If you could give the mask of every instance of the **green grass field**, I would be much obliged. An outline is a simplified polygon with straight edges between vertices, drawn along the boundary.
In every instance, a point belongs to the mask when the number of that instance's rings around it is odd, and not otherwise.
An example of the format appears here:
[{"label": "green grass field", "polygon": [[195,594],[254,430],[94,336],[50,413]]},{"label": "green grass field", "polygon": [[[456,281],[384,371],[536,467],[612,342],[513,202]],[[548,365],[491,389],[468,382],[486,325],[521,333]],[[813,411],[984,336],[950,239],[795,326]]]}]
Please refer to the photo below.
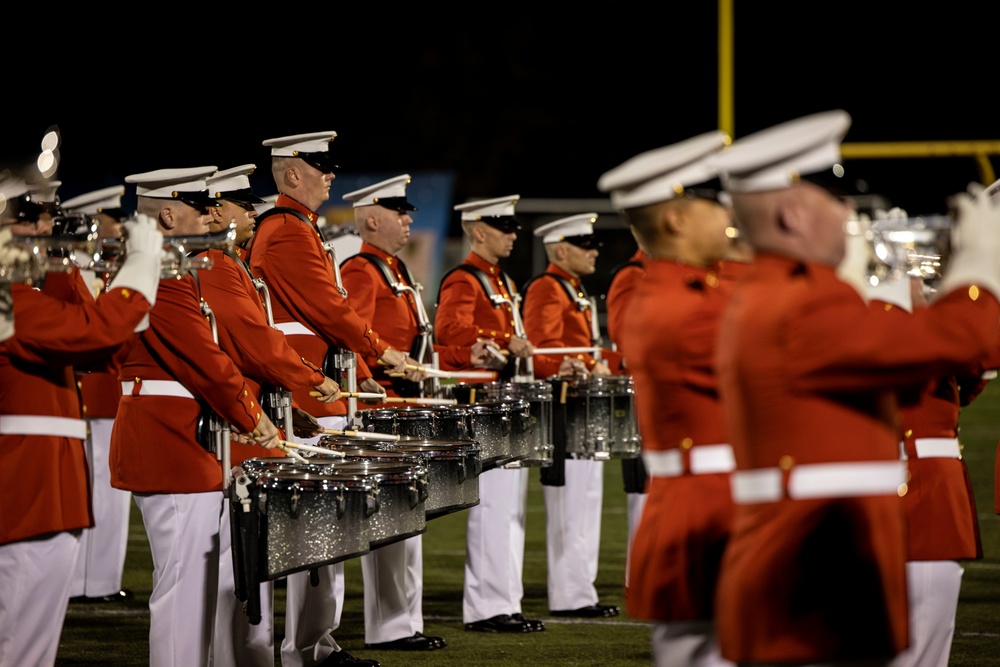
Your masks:
[{"label": "green grass field", "polygon": [[[501,667],[522,667],[527,664],[622,667],[651,665],[650,626],[627,616],[590,621],[551,618],[547,616],[544,529],[545,515],[537,468],[529,486],[523,610],[526,616],[547,620],[546,632],[515,636],[466,633],[462,628],[461,611],[466,511],[430,520],[424,538],[424,597],[425,633],[445,637],[449,645],[441,650],[423,653],[365,651],[364,647],[361,568],[357,559],[345,563],[347,590],[343,619],[335,638],[346,649],[360,657],[375,657],[384,667],[489,664]],[[993,514],[993,468],[1000,428],[1000,383],[994,381],[962,415],[961,432],[965,458],[974,482],[985,555],[981,561],[966,562],[951,662],[952,667],[994,666],[1000,664],[1000,518]],[[138,513],[134,508],[124,584],[136,593],[135,601],[103,607],[71,605],[65,620],[57,665],[142,666],[148,663],[148,597],[151,591],[151,563],[146,538]],[[597,584],[602,603],[622,605],[626,531],[625,504],[619,461],[606,463],[601,559]],[[275,623],[278,645],[283,626],[283,603],[279,589]]]}]

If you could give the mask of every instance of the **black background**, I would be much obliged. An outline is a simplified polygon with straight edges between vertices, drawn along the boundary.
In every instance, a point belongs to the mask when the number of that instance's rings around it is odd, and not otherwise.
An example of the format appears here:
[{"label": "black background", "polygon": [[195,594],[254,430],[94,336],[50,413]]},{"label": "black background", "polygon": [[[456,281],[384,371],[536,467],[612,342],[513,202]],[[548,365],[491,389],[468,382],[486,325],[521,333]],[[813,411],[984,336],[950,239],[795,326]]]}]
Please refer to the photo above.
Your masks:
[{"label": "black background", "polygon": [[[122,183],[127,174],[169,167],[267,165],[268,151],[260,142],[270,137],[327,130],[339,133],[331,148],[344,172],[454,171],[454,202],[516,194],[524,198],[605,198],[595,187],[599,175],[633,155],[719,127],[718,48],[719,11],[716,2],[562,5],[516,4],[412,8],[409,12],[384,6],[272,5],[226,9],[132,6],[121,16],[43,7],[43,16],[8,22],[0,148],[2,165],[15,169],[31,158],[45,129],[56,124],[62,135],[59,196],[64,200],[95,188]],[[809,113],[842,107],[853,116],[846,142],[1000,140],[997,124],[997,3],[960,1],[927,5],[887,2],[753,2],[734,0],[734,138]],[[847,160],[846,169],[892,203],[917,215],[945,211],[947,197],[982,176],[973,157]],[[274,192],[265,168],[253,180],[259,195]],[[458,235],[457,214],[450,229]]]}]

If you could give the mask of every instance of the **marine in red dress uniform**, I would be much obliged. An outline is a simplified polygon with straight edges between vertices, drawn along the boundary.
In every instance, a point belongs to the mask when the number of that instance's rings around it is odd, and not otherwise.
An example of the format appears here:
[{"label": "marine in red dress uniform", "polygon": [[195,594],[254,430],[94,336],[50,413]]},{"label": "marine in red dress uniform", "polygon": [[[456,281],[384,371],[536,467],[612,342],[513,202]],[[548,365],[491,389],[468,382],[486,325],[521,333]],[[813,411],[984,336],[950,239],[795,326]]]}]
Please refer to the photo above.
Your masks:
[{"label": "marine in red dress uniform", "polygon": [[652,643],[657,665],[723,665],[714,630],[716,585],[734,511],[728,480],[735,463],[723,415],[714,363],[720,320],[728,298],[729,286],[718,274],[718,266],[728,247],[729,213],[717,202],[718,182],[712,161],[728,137],[717,130],[641,154],[606,173],[601,179],[645,253],[643,277],[637,282],[620,325],[620,347],[635,383],[635,399],[647,479],[645,504],[632,541],[628,564],[626,605],[631,616],[654,621]]},{"label": "marine in red dress uniform", "polygon": [[[155,305],[149,316],[149,325],[133,343],[119,373],[123,388],[111,440],[112,485],[132,492],[144,523],[154,562],[153,591],[150,600],[150,664],[207,665],[211,658],[218,591],[215,586],[222,559],[230,544],[228,508],[223,492],[224,479],[231,472],[224,469],[219,454],[197,439],[199,417],[213,412],[230,425],[235,438],[245,433],[264,446],[275,446],[278,432],[257,402],[257,395],[215,339],[208,319],[205,315],[195,274],[161,279]],[[156,217],[166,236],[197,236],[207,232],[206,211],[216,202],[207,195],[206,178],[217,170],[213,166],[187,169],[167,169],[125,177],[127,182],[136,184],[139,212]]]},{"label": "marine in red dress uniform", "polygon": [[[499,259],[510,256],[519,226],[514,218],[514,208],[519,197],[515,195],[457,205],[456,210],[461,211],[463,228],[473,247],[462,264],[482,273],[490,292],[506,300],[494,303],[477,275],[457,267],[444,276],[440,287],[434,327],[437,343],[471,348],[481,338],[493,339],[499,348],[509,351],[507,372],[531,357],[531,341],[521,337],[516,312],[510,307],[517,293],[516,287],[499,265]],[[507,469],[501,467],[484,471],[479,477],[480,504],[469,509],[463,602],[463,620],[468,631],[523,633],[544,630],[544,623],[522,616],[524,537],[528,467]],[[471,367],[471,362],[456,371]]]},{"label": "marine in red dress uniform", "polygon": [[[552,615],[580,617],[611,617],[620,614],[619,606],[600,604],[595,582],[598,570],[603,499],[604,461],[595,457],[571,459],[558,449],[567,447],[556,433],[556,450],[551,468],[543,476],[543,492],[546,509],[547,581],[548,605]],[[585,213],[555,220],[535,229],[534,234],[542,239],[549,261],[546,272],[531,280],[524,289],[523,318],[526,335],[539,347],[599,347],[595,303],[587,295],[580,278],[594,272],[598,253],[593,231],[597,213]],[[589,353],[569,354],[581,372],[605,377],[620,368],[620,354],[604,348],[599,356]],[[543,380],[560,374],[567,359],[565,353],[534,356],[535,379]]]},{"label": "marine in red dress uniform", "polygon": [[961,198],[959,224],[978,242],[955,255],[940,297],[930,306],[905,318],[887,317],[883,308],[866,304],[853,287],[836,276],[837,264],[844,260],[844,226],[851,210],[833,194],[841,176],[839,144],[851,122],[846,112],[833,111],[805,117],[738,140],[717,161],[732,198],[735,216],[755,252],[750,270],[736,286],[720,326],[718,364],[720,391],[738,468],[730,479],[737,507],[732,535],[724,557],[716,604],[722,656],[740,663],[888,662],[908,645],[905,518],[899,496],[904,491],[905,463],[899,460],[897,393],[902,389],[975,364],[995,345],[1000,327],[1000,276],[995,276],[995,259],[981,260],[976,253],[992,254],[1000,241],[986,233],[1000,216],[979,198]]},{"label": "marine in red dress uniform", "polygon": [[[11,285],[14,333],[0,344],[0,504],[3,508],[0,527],[0,663],[14,665],[54,665],[63,620],[68,605],[74,565],[79,545],[76,531],[94,527],[90,493],[90,477],[84,446],[86,431],[73,365],[85,365],[96,370],[114,367],[114,355],[135,336],[134,331],[150,310],[159,271],[158,255],[142,257],[141,237],[158,250],[162,241],[150,221],[132,229],[136,250],[132,263],[119,280],[95,301],[77,269],[47,274],[40,290],[24,282]],[[1,245],[6,245],[12,230],[31,235],[43,234],[30,199],[21,199],[22,188],[0,183],[0,191],[7,200]]]}]

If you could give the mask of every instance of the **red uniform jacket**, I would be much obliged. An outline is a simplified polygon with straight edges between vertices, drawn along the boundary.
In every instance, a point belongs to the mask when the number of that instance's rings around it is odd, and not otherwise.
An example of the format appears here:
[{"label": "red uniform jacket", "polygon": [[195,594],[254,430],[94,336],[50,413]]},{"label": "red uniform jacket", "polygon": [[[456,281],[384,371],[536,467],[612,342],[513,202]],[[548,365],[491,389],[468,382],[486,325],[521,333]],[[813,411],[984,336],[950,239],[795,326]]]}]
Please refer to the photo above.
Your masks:
[{"label": "red uniform jacket", "polygon": [[[121,383],[118,377],[118,363],[114,363],[106,370],[92,370],[88,372],[79,373],[77,377],[77,385],[81,395],[83,416],[88,419],[114,419],[121,394]],[[106,286],[107,276],[94,276],[90,286],[93,295],[96,299]],[[124,345],[121,352],[127,351]]]},{"label": "red uniform jacket", "polygon": [[[150,323],[133,344],[120,372],[121,381],[131,383],[131,388],[123,392],[112,433],[110,461],[112,486],[133,492],[152,493],[197,493],[222,489],[223,471],[216,454],[208,451],[196,440],[197,424],[202,401],[239,433],[250,433],[262,417],[256,394],[229,357],[215,341],[208,319],[202,314],[198,288],[193,273],[180,278],[160,280],[155,306],[150,313]],[[142,383],[149,380],[178,382],[196,398],[156,395],[141,395]]]},{"label": "red uniform jacket", "polygon": [[[0,420],[8,416],[35,416],[81,420],[82,416],[73,367],[73,363],[106,361],[114,351],[134,337],[133,330],[150,308],[143,296],[128,289],[115,289],[94,302],[77,271],[66,274],[49,273],[42,291],[18,283],[12,286],[16,335],[0,344]],[[90,500],[89,475],[82,439],[49,435],[29,435],[0,433],[0,545],[57,532],[94,526]]]},{"label": "red uniform jacket", "polygon": [[[630,361],[634,383],[637,418],[644,452],[680,451],[682,461],[688,461],[692,450],[704,445],[729,444],[717,388],[715,354],[719,323],[728,295],[713,272],[669,261],[646,260],[646,276],[635,290],[622,329],[622,351]],[[686,463],[684,473],[674,477],[649,476],[647,501],[632,545],[627,603],[630,616],[663,622],[712,619],[719,569],[733,514],[728,472],[692,474]]]},{"label": "red uniform jacket", "polygon": [[[215,315],[219,345],[232,359],[255,395],[260,396],[261,383],[269,383],[290,391],[308,391],[324,381],[322,372],[295,352],[288,343],[283,333],[269,325],[265,305],[239,255],[244,250],[236,248],[237,257],[231,256],[221,250],[213,249],[206,251],[213,263],[212,270],[198,272],[202,298],[208,303]],[[231,464],[237,465],[249,457],[286,456],[279,448],[267,449],[233,442],[231,446]]]},{"label": "red uniform jacket", "polygon": [[[348,294],[348,301],[361,319],[371,324],[391,347],[409,352],[420,327],[417,308],[412,292],[406,291],[397,295],[387,283],[380,268],[359,254],[348,258],[342,265],[341,277]],[[437,344],[432,347],[439,356],[439,363],[442,368],[454,369],[468,362],[471,348],[456,345],[448,346]],[[361,245],[359,253],[367,253],[379,257],[390,267],[395,281],[413,287],[399,259],[366,242]],[[391,382],[382,369],[372,367],[373,375],[386,390],[388,396],[395,396]]]},{"label": "red uniform jacket", "polygon": [[[735,287],[720,327],[718,357],[720,392],[737,463],[737,474],[758,469],[777,470],[784,485],[801,464],[899,462],[896,395],[899,390],[974,365],[994,344],[1000,331],[1000,305],[992,294],[974,289],[958,289],[906,318],[888,317],[880,305],[867,306],[852,287],[838,280],[833,267],[809,264],[769,253],[760,253]],[[906,550],[903,504],[895,494],[788,499],[783,500],[738,504],[731,537],[723,562],[716,603],[718,636],[723,657],[738,662],[820,662],[833,660],[890,658],[908,645],[908,616],[905,572]]]},{"label": "red uniform jacket", "polygon": [[[566,291],[562,282],[553,276],[566,280],[575,291],[576,298],[587,300],[587,294],[579,280],[551,262],[544,273],[531,281],[525,289],[522,307],[525,331],[533,346],[541,348],[552,347],[589,347],[595,344],[592,334],[592,317],[596,316],[589,307],[582,311]],[[584,362],[589,370],[599,361],[591,354],[535,355],[533,363],[536,378],[542,379],[557,375],[562,362],[566,357],[574,356]],[[620,372],[620,354],[614,351],[602,349],[602,359],[613,372]]]},{"label": "red uniform jacket", "polygon": [[908,489],[903,498],[908,528],[908,561],[979,559],[983,556],[974,494],[970,476],[964,461],[957,458],[932,457],[919,458],[915,440],[925,438],[958,439],[959,395],[956,379],[952,376],[930,383],[922,393],[918,403],[901,407],[902,440],[907,458],[909,476]]},{"label": "red uniform jacket", "polygon": [[[269,290],[274,324],[300,323],[317,335],[288,334],[288,341],[298,354],[320,369],[330,346],[351,350],[357,354],[357,378],[359,382],[371,376],[370,368],[390,345],[368,323],[361,319],[338,290],[331,258],[325,250],[316,225],[317,214],[288,196],[280,194],[274,206],[295,209],[309,218],[309,225],[293,214],[279,213],[260,221],[250,250],[249,265],[254,276],[264,280]],[[309,396],[307,390],[293,391],[293,398],[300,407],[314,416],[347,414],[347,401],[339,401],[324,404]]]},{"label": "red uniform jacket", "polygon": [[[464,271],[458,270],[446,276],[441,284],[435,318],[435,335],[437,343],[450,346],[472,347],[478,339],[493,338],[501,349],[507,349],[511,337],[517,334],[512,308],[506,304],[495,306],[490,301],[482,285],[476,277]],[[494,291],[512,301],[517,291],[513,283],[504,279],[504,273],[499,266],[488,262],[474,252],[470,252],[463,263],[482,269],[491,279]],[[462,364],[449,370],[473,370],[471,362],[467,357]]]},{"label": "red uniform jacket", "polygon": [[621,341],[624,330],[624,320],[632,296],[645,273],[642,263],[649,260],[643,252],[637,250],[628,261],[640,263],[636,264],[627,263],[619,269],[612,278],[606,297],[607,324],[608,336],[615,346],[621,352]]}]

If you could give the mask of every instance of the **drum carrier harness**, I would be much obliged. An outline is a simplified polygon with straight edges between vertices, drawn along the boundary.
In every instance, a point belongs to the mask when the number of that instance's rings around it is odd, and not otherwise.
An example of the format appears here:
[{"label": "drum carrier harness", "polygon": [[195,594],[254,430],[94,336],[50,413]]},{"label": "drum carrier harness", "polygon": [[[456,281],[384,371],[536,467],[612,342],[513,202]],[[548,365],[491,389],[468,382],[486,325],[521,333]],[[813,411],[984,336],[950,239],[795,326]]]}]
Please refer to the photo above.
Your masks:
[{"label": "drum carrier harness", "polygon": [[[358,252],[356,256],[365,259],[378,269],[382,277],[395,296],[401,297],[406,293],[411,293],[415,306],[415,313],[418,323],[418,330],[411,343],[409,355],[422,364],[427,365],[432,364],[433,342],[433,327],[424,308],[420,294],[422,286],[414,280],[408,268],[402,260],[396,258],[399,269],[404,278],[405,282],[397,280],[390,266],[383,258],[371,253]],[[400,396],[417,397],[424,397],[424,383],[411,381],[404,378],[390,377],[392,387]],[[341,263],[342,267],[352,258],[348,258]]]},{"label": "drum carrier harness", "polygon": [[[514,282],[506,272],[501,269],[500,274],[512,298],[507,298],[497,292],[485,271],[471,264],[463,263],[450,270],[442,277],[441,286],[449,276],[457,271],[463,271],[477,278],[494,308],[498,308],[505,304],[511,307],[516,335],[527,339],[520,313],[521,296],[516,289]],[[520,368],[520,359],[510,355],[505,365],[499,372],[499,379],[504,380],[514,379],[515,382],[525,377],[533,379],[534,375],[532,360],[527,358],[524,369]]]}]

